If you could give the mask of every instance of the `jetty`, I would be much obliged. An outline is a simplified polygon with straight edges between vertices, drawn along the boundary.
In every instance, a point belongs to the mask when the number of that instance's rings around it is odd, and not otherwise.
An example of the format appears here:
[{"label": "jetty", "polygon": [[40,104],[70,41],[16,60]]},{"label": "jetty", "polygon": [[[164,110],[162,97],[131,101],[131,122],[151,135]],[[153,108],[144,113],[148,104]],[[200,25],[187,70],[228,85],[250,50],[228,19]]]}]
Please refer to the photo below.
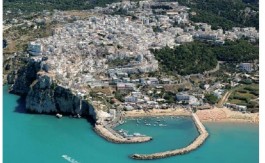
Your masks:
[{"label": "jetty", "polygon": [[209,135],[207,131],[203,125],[200,121],[198,117],[195,113],[193,113],[191,114],[195,124],[198,130],[200,135],[189,145],[186,147],[179,149],[178,149],[162,152],[150,154],[133,154],[131,157],[131,158],[141,160],[148,160],[164,158],[172,156],[181,155],[185,154],[192,151],[196,149],[201,145],[202,145],[208,136]]},{"label": "jetty", "polygon": [[139,143],[146,142],[152,140],[152,137],[145,136],[141,136],[125,137],[119,134],[115,131],[112,129],[104,127],[106,126],[100,125],[95,125],[94,130],[101,136],[107,140],[114,143],[126,144],[135,143]]}]

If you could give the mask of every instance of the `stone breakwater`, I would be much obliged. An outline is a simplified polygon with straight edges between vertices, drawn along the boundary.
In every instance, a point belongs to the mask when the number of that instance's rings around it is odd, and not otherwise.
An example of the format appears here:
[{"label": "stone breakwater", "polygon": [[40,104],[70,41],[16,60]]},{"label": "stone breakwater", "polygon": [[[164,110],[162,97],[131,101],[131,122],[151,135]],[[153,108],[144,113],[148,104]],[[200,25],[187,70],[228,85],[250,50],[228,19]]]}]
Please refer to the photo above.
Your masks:
[{"label": "stone breakwater", "polygon": [[169,157],[171,156],[182,155],[192,151],[196,149],[201,145],[202,145],[204,141],[205,141],[208,136],[208,133],[203,125],[200,121],[198,117],[195,113],[192,113],[192,117],[198,130],[200,134],[191,144],[186,147],[179,149],[177,149],[169,151],[162,152],[150,154],[134,154],[130,157],[134,159],[144,160],[159,159]]},{"label": "stone breakwater", "polygon": [[114,143],[124,144],[129,143],[127,144],[132,143],[139,143],[146,142],[152,140],[152,138],[147,136],[140,136],[130,137],[126,138],[122,136],[115,132],[116,131],[111,132],[110,129],[105,128],[103,125],[95,125],[95,126],[94,130],[101,136],[107,140]]}]

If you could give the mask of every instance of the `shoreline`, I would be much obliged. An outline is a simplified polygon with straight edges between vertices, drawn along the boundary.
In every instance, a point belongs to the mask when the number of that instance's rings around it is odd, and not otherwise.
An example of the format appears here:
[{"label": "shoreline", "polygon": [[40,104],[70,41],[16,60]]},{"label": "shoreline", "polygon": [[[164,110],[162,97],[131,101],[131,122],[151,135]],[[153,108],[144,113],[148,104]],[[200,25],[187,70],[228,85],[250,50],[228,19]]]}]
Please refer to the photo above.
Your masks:
[{"label": "shoreline", "polygon": [[243,123],[252,124],[259,125],[259,122],[254,121],[256,122],[250,120],[238,119],[222,119],[218,120],[201,120],[202,123]]},{"label": "shoreline", "polygon": [[205,110],[198,110],[196,113],[201,121],[202,122],[223,122],[242,123],[246,123],[259,124],[259,113],[244,113],[237,111],[233,111],[225,107],[221,108],[218,108],[214,107],[216,108]]},{"label": "shoreline", "polygon": [[[259,124],[259,113],[242,113],[237,111],[233,111],[227,108],[218,108],[214,107],[216,108],[205,110],[198,110],[196,113],[202,123],[207,122],[225,122],[244,123],[248,123]],[[144,117],[165,116],[191,116],[191,112],[183,108],[178,108],[176,109],[170,108],[168,109],[154,109],[147,111],[140,110],[124,111],[123,117],[125,118],[136,117]]]},{"label": "shoreline", "polygon": [[176,109],[168,108],[170,109],[154,109],[146,111],[140,110],[124,111],[124,115],[123,117],[144,117],[161,116],[191,116],[191,112],[188,111],[188,110],[180,108]]}]

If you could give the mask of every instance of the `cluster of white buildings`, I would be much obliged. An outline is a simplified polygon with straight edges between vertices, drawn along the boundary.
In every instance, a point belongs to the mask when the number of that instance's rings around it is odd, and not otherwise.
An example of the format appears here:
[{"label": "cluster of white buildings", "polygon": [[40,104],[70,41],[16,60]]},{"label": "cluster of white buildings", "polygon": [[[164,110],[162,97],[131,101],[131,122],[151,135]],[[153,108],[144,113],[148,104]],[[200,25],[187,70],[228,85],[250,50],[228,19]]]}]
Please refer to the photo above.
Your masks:
[{"label": "cluster of white buildings", "polygon": [[[157,78],[150,78],[145,81],[138,79],[131,80],[127,75],[140,73],[151,72],[158,70],[158,62],[150,51],[150,49],[159,49],[167,46],[172,47],[177,46],[182,43],[191,42],[195,40],[208,41],[223,44],[225,39],[238,39],[244,37],[254,39],[258,39],[258,31],[254,28],[234,28],[230,31],[223,31],[222,29],[212,30],[210,25],[203,23],[197,23],[192,25],[188,17],[190,9],[184,6],[179,6],[177,2],[164,2],[148,1],[132,2],[126,1],[108,5],[104,8],[97,7],[87,12],[88,14],[87,18],[69,23],[55,29],[52,36],[45,38],[40,38],[33,42],[29,43],[28,52],[37,60],[41,62],[41,66],[43,70],[56,80],[58,84],[71,89],[77,92],[86,93],[88,88],[108,86],[110,81],[114,81],[117,85],[117,90],[127,90],[134,91],[137,84],[157,85],[159,82]],[[63,22],[66,18],[64,12],[56,11],[54,15],[53,19]],[[128,60],[125,65],[121,65],[114,67],[108,66],[118,59],[123,60]],[[185,101],[192,105],[198,105],[197,99],[189,95]],[[139,96],[132,95],[124,99],[128,102],[139,102]],[[157,101],[146,100],[148,106],[157,105]],[[69,19],[73,20],[79,18],[70,16]],[[177,95],[176,98],[180,96],[184,98],[186,95]],[[170,82],[170,80],[164,80],[165,84]],[[48,58],[43,61],[43,57]]]},{"label": "cluster of white buildings", "polygon": [[253,42],[256,42],[259,38],[259,33],[256,29],[255,27],[248,27],[244,28],[234,27],[231,29],[233,30],[225,31],[226,39],[234,40],[244,38],[248,39]]}]

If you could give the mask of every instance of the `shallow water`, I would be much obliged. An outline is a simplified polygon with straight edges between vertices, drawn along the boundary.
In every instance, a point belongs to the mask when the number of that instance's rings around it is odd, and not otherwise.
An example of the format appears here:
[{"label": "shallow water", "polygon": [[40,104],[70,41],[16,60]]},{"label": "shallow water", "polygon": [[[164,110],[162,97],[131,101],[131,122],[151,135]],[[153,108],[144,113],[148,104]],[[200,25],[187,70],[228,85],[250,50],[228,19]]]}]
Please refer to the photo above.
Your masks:
[{"label": "shallow water", "polygon": [[[139,144],[114,144],[106,141],[100,137],[94,132],[91,124],[86,119],[72,119],[65,117],[58,119],[54,116],[27,114],[23,113],[24,107],[23,103],[18,96],[8,94],[6,85],[3,88],[4,93],[3,100],[4,104],[3,109],[3,159],[4,163],[19,163],[23,162],[30,163],[44,163],[51,162],[58,163],[73,162],[88,163],[86,162],[101,163],[153,162],[170,163],[174,162],[183,163],[244,163],[258,163],[258,125],[253,124],[213,123],[206,123],[205,125],[210,134],[210,136],[200,148],[186,155],[172,157],[158,160],[147,161],[131,160],[128,156],[134,153],[149,153],[183,147],[191,142],[198,134],[194,125],[190,118],[181,117],[176,119],[174,118],[164,118],[165,122],[161,121],[159,123],[164,123],[168,125],[163,127],[155,126],[147,126],[143,124],[137,124],[136,120],[129,120],[124,124],[116,128],[119,129],[124,129],[132,133],[136,132],[150,136],[155,139],[151,142]],[[144,118],[149,123],[154,124],[156,120],[155,118]]]}]

